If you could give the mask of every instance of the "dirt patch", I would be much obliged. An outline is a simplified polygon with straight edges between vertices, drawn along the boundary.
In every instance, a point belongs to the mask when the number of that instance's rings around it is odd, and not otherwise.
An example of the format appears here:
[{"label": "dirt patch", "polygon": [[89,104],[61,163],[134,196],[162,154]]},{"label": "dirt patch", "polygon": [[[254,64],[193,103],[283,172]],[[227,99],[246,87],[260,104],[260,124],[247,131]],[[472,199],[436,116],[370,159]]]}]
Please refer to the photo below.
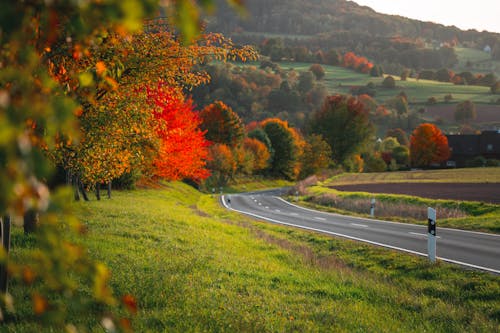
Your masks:
[{"label": "dirt patch", "polygon": [[358,184],[333,186],[331,187],[341,191],[378,193],[410,195],[415,196],[436,199],[447,199],[465,201],[477,201],[491,203],[500,204],[500,183],[378,183],[376,184]]}]

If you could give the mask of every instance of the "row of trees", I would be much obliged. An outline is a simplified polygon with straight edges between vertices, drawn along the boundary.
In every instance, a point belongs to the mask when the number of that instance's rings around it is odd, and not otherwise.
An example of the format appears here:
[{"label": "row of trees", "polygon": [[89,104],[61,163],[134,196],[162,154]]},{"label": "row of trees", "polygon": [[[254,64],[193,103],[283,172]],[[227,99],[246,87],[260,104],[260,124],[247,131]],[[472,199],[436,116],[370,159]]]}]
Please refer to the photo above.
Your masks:
[{"label": "row of trees", "polygon": [[[110,181],[135,169],[149,175],[174,179],[192,178],[199,179],[209,176],[205,168],[208,144],[199,126],[200,122],[193,110],[192,103],[182,91],[209,81],[207,72],[193,70],[194,65],[214,60],[255,58],[255,52],[249,48],[239,48],[219,34],[200,34],[198,28],[200,12],[213,5],[213,1],[198,2],[181,0],[162,6],[161,11],[171,13],[169,20],[142,21],[147,17],[157,15],[159,8],[156,1],[123,0],[72,2],[36,1],[2,3],[0,19],[0,222],[6,231],[10,220],[17,225],[23,225],[23,217],[35,216],[39,226],[31,250],[27,248],[22,261],[12,260],[0,246],[0,262],[3,274],[7,264],[10,279],[27,286],[15,300],[3,289],[0,296],[0,320],[31,321],[50,326],[50,330],[75,332],[82,313],[96,313],[95,321],[82,324],[92,330],[99,330],[102,322],[108,331],[132,329],[126,313],[116,316],[113,308],[121,304],[131,316],[138,309],[134,296],[124,295],[121,302],[114,297],[109,285],[110,274],[104,265],[95,261],[74,240],[85,232],[85,226],[72,216],[67,204],[69,194],[65,189],[49,190],[46,182],[51,176],[56,164],[66,171],[69,179],[81,188]],[[32,304],[33,316],[22,318],[12,313],[17,305],[25,302]]]},{"label": "row of trees", "polygon": [[453,83],[457,85],[474,85],[490,87],[492,88],[492,93],[496,93],[495,85],[498,85],[498,80],[495,74],[491,73],[485,74],[473,74],[469,72],[454,73],[454,72],[445,68],[443,68],[436,71],[430,70],[425,70],[418,72],[417,79],[433,80],[441,82],[448,82]]}]

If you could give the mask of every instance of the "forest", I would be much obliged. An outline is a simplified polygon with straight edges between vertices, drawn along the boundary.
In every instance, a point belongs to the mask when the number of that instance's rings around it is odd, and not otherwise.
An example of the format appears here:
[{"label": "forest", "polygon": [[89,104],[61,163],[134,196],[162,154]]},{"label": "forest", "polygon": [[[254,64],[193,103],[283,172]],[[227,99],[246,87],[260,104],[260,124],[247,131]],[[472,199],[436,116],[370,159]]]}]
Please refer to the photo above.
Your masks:
[{"label": "forest", "polygon": [[414,70],[448,68],[457,61],[452,48],[459,44],[473,48],[482,49],[487,45],[492,48],[492,59],[500,59],[500,34],[471,30],[463,31],[455,27],[449,27],[429,22],[423,22],[398,16],[379,14],[367,7],[358,5],[354,2],[342,0],[323,0],[311,2],[274,0],[270,1],[251,1],[247,6],[248,15],[243,18],[232,16],[229,7],[221,2],[217,16],[208,19],[208,30],[220,31],[231,37],[237,42],[258,45],[269,37],[281,37],[286,47],[306,47],[314,53],[319,50],[325,52],[333,48],[343,52],[352,51],[386,67],[386,71],[396,75],[389,68],[397,64]]}]

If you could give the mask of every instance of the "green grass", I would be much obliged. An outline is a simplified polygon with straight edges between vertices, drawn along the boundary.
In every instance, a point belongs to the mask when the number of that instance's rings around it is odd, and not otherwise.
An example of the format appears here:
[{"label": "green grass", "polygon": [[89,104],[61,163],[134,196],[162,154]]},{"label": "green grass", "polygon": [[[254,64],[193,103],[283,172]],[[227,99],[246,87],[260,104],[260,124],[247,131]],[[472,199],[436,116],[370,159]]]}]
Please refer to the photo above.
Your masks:
[{"label": "green grass", "polygon": [[[441,263],[432,266],[423,258],[299,230],[254,221],[241,215],[224,210],[210,194],[202,194],[183,184],[173,183],[162,189],[115,193],[113,199],[77,204],[78,217],[88,225],[89,233],[84,242],[92,256],[106,263],[112,271],[112,286],[117,294],[132,293],[138,300],[139,310],[132,322],[136,332],[420,332],[426,331],[447,332],[494,332],[500,329],[500,277]],[[1,332],[56,332],[39,328],[30,317],[20,315],[29,312],[29,301],[22,301],[28,291],[12,281],[10,291],[19,303],[17,320],[3,324]],[[23,235],[17,229],[14,233],[12,255],[17,258],[23,254]],[[93,331],[101,331],[90,324],[93,314],[89,313],[86,318],[78,318]]]},{"label": "green grass", "polygon": [[[458,73],[468,71],[475,73],[488,73],[492,71],[489,68],[491,65],[495,67],[495,73],[497,76],[500,75],[500,61],[492,60],[490,54],[481,50],[474,49],[470,48],[458,48],[454,48],[458,58],[458,64],[452,69]],[[474,63],[486,64],[487,68],[480,68],[482,67],[476,69],[467,67],[467,61]]]},{"label": "green grass", "polygon": [[378,183],[416,182],[464,183],[500,183],[500,168],[496,167],[488,168],[466,168],[439,170],[421,170],[413,171],[391,172],[369,173],[344,173],[336,176],[323,183],[326,185],[344,185],[355,184]]},{"label": "green grass", "polygon": [[[473,86],[463,86],[434,81],[424,80],[418,80],[409,78],[407,81],[400,81],[398,76],[393,76],[396,80],[396,89],[387,89],[380,87],[384,78],[375,78],[365,74],[361,74],[346,68],[326,65],[322,65],[325,70],[325,75],[323,82],[330,92],[335,93],[350,94],[350,86],[363,86],[372,81],[376,86],[376,93],[375,98],[379,103],[383,103],[403,91],[407,94],[409,103],[414,104],[425,104],[429,97],[435,97],[439,102],[443,102],[445,95],[452,94],[454,103],[466,100],[470,100],[476,103],[491,103],[491,99],[497,99],[491,96],[489,87]],[[280,66],[284,69],[288,69],[292,68],[298,71],[307,71],[311,64],[307,63],[283,62],[279,62]]]}]

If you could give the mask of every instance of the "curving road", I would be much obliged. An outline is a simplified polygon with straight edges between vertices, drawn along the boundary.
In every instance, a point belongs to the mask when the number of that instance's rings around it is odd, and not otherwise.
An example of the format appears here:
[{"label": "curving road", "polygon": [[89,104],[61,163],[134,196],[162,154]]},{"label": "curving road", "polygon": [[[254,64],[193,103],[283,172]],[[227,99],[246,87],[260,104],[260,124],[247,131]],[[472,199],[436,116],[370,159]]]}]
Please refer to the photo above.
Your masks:
[{"label": "curving road", "polygon": [[[383,221],[373,219],[353,217],[312,210],[297,206],[278,197],[280,190],[228,195],[221,197],[226,208],[266,221],[301,228],[369,243],[423,256],[427,256],[427,226]],[[457,264],[500,274],[500,235],[465,231],[455,229],[439,228],[439,215],[437,225],[437,257],[441,260]]]}]

